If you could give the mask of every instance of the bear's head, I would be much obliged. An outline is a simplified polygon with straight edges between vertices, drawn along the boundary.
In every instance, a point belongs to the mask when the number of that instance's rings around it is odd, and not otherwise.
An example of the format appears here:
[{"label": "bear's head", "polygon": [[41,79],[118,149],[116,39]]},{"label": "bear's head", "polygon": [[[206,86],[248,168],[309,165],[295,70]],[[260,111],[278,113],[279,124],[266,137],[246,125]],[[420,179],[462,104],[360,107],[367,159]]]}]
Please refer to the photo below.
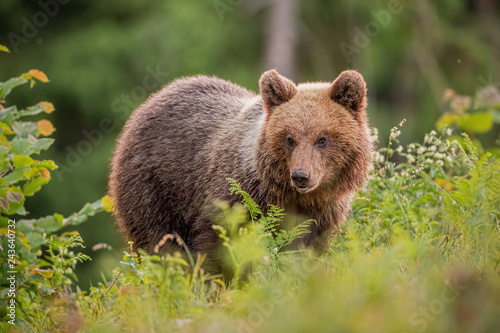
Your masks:
[{"label": "bear's head", "polygon": [[269,70],[262,75],[259,83],[263,106],[266,113],[264,126],[259,142],[259,171],[262,177],[274,184],[274,188],[285,185],[288,191],[295,191],[305,196],[316,194],[349,192],[356,190],[365,183],[372,161],[372,141],[367,121],[366,109],[366,85],[362,76],[354,70],[343,71],[332,83],[306,83],[297,85],[274,70]]}]

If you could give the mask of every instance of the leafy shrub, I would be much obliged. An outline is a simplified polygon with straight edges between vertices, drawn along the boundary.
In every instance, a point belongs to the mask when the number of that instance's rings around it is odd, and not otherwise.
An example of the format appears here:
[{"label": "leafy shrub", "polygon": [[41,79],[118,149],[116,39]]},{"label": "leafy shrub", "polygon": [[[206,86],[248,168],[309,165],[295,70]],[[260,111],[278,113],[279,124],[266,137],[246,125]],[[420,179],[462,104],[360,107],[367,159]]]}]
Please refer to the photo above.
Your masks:
[{"label": "leafy shrub", "polygon": [[[500,91],[494,84],[479,88],[474,96],[468,96],[460,95],[451,89],[445,90],[444,99],[448,106],[448,111],[443,114],[439,119],[436,124],[437,129],[441,131],[444,127],[455,128],[463,131],[471,137],[474,144],[478,149],[483,150],[483,144],[476,136],[492,131],[495,125],[500,124]],[[490,152],[500,156],[500,149],[493,147],[487,147]],[[462,143],[461,137],[454,137],[458,141]],[[498,136],[491,141],[500,139]]]},{"label": "leafy shrub", "polygon": [[39,159],[37,155],[51,146],[54,140],[48,137],[55,130],[51,122],[45,119],[30,121],[25,118],[55,111],[51,102],[41,102],[25,109],[18,109],[16,105],[5,106],[5,99],[14,88],[29,83],[32,88],[37,81],[48,82],[46,75],[37,69],[28,72],[0,83],[0,230],[1,291],[0,296],[2,306],[0,312],[3,328],[13,327],[14,323],[24,331],[42,331],[60,323],[65,312],[58,311],[57,300],[67,298],[75,297],[74,282],[78,280],[73,271],[77,263],[91,258],[81,253],[74,253],[74,248],[83,247],[83,240],[76,231],[65,231],[66,227],[80,224],[96,213],[105,209],[101,200],[86,205],[78,212],[66,218],[57,213],[52,215],[34,219],[27,218],[28,214],[24,206],[26,198],[32,196],[50,181],[50,172],[58,167],[52,160]]}]

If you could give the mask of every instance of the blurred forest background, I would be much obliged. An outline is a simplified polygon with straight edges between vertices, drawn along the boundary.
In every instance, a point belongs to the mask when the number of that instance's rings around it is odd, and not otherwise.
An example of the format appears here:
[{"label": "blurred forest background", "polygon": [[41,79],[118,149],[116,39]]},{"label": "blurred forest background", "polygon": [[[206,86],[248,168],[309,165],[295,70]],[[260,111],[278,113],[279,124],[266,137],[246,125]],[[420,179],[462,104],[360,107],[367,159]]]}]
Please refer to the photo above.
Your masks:
[{"label": "blurred forest background", "polygon": [[[342,70],[353,68],[364,74],[369,90],[369,114],[372,125],[379,128],[382,143],[387,140],[390,128],[407,118],[401,138],[403,143],[421,139],[424,134],[435,127],[435,122],[446,109],[442,96],[448,87],[461,94],[472,95],[483,86],[500,83],[500,4],[495,0],[419,0],[351,1],[261,0],[167,0],[163,1],[77,0],[1,0],[0,5],[0,43],[10,48],[12,54],[1,56],[0,75],[3,80],[35,68],[44,71],[51,81],[27,93],[28,86],[18,89],[9,96],[9,103],[24,107],[42,100],[51,101],[57,110],[48,117],[57,129],[55,147],[43,157],[55,160],[61,169],[52,175],[53,180],[33,199],[27,201],[27,208],[35,217],[57,212],[66,215],[78,210],[83,204],[101,198],[106,193],[108,168],[114,142],[127,116],[150,94],[177,77],[198,74],[215,75],[257,91],[259,77],[264,70],[274,68],[296,81],[332,81]],[[93,261],[79,265],[80,286],[85,287],[97,282],[101,271],[109,275],[125,246],[117,235],[110,215],[99,215],[79,228]],[[92,246],[99,243],[109,243],[114,250],[92,252]]]}]

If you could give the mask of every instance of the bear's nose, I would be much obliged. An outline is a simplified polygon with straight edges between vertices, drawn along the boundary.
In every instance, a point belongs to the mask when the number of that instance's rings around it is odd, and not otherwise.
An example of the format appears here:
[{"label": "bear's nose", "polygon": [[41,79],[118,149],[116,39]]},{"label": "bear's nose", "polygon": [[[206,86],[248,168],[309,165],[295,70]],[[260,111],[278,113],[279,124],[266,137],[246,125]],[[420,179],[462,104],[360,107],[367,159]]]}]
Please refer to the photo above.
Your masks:
[{"label": "bear's nose", "polygon": [[294,169],[292,172],[291,177],[294,183],[299,187],[304,187],[309,179],[309,175],[304,171],[299,169]]}]

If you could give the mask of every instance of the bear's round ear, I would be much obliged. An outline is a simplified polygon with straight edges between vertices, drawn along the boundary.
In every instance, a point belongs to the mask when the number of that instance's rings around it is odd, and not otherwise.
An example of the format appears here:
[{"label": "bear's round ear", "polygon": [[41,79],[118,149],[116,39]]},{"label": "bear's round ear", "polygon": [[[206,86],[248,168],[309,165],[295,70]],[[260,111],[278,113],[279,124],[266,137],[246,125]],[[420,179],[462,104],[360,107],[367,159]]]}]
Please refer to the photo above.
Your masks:
[{"label": "bear's round ear", "polygon": [[348,109],[358,121],[363,121],[366,117],[366,93],[367,91],[365,82],[361,74],[354,70],[346,70],[341,73],[333,83],[329,91],[330,97],[332,100]]},{"label": "bear's round ear", "polygon": [[260,91],[263,101],[264,107],[269,115],[273,109],[280,105],[289,101],[294,97],[297,92],[297,89],[295,83],[288,79],[282,76],[275,70],[269,70],[263,73],[259,81]]}]

